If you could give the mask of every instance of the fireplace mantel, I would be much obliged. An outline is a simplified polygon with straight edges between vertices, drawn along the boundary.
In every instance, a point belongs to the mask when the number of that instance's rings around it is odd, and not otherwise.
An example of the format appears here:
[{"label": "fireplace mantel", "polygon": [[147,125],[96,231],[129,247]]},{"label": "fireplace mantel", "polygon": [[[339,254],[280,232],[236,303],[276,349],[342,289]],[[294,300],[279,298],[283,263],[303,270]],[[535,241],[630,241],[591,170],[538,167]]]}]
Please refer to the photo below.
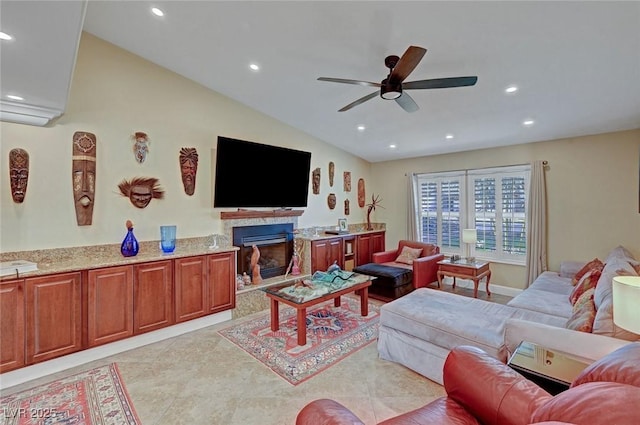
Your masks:
[{"label": "fireplace mantel", "polygon": [[267,210],[263,211],[257,210],[244,210],[223,212],[219,213],[222,220],[240,219],[265,218],[292,217],[301,216],[304,212],[304,210],[298,210],[278,209],[276,210]]}]

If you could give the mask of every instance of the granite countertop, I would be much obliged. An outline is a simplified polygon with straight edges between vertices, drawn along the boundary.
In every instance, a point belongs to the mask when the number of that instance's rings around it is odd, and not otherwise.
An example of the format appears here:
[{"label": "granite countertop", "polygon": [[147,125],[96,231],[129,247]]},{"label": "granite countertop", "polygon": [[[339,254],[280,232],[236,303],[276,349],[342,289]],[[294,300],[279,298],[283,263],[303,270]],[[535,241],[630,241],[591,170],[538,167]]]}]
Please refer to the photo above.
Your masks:
[{"label": "granite countertop", "polygon": [[[177,239],[175,252],[168,254],[163,253],[159,246],[159,241],[140,242],[139,254],[132,257],[124,257],[120,251],[120,244],[101,245],[15,252],[0,254],[0,261],[6,261],[25,260],[37,263],[38,270],[19,274],[20,278],[75,271],[163,260],[202,255],[237,251],[239,247],[231,246],[212,248],[208,247],[209,237]],[[7,275],[0,278],[2,280],[15,279],[16,275]]]},{"label": "granite countertop", "polygon": [[308,231],[304,232],[296,233],[295,236],[296,239],[313,241],[317,240],[321,240],[334,238],[339,237],[344,237],[355,236],[383,231],[387,230],[384,224],[376,223],[372,223],[373,230],[364,230],[360,229],[364,226],[349,226],[347,233],[339,234],[333,234],[325,233],[326,229],[318,230],[318,237],[310,233],[310,229],[305,229]]}]

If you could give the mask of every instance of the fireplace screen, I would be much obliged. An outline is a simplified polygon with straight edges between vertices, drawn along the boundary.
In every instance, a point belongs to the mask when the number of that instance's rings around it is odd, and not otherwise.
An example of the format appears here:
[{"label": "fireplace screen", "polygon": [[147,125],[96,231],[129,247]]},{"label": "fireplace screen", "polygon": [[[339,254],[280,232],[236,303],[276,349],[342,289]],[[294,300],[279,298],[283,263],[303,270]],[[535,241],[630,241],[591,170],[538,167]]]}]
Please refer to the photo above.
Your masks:
[{"label": "fireplace screen", "polygon": [[272,225],[244,226],[233,228],[233,244],[241,249],[237,252],[237,256],[238,271],[241,275],[244,272],[251,276],[251,258],[254,244],[260,250],[260,257],[259,262],[262,278],[268,278],[285,274],[293,249],[293,224],[274,224]]}]

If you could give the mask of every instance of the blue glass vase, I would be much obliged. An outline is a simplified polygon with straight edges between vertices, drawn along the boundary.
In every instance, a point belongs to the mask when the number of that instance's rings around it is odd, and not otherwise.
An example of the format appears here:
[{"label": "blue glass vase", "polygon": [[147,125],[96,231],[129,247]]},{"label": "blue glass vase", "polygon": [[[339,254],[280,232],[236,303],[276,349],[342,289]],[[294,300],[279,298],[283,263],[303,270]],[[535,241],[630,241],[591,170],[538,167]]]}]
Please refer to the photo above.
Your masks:
[{"label": "blue glass vase", "polygon": [[121,248],[121,252],[123,256],[128,257],[137,255],[139,250],[139,246],[138,242],[133,233],[133,228],[129,228],[127,233],[122,243]]}]

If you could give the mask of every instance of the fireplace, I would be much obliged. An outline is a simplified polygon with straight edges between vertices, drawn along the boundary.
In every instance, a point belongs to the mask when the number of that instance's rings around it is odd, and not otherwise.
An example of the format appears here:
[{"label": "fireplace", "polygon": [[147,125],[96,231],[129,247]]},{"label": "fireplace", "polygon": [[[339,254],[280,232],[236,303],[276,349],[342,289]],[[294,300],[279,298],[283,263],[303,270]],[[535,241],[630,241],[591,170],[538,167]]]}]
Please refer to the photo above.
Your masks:
[{"label": "fireplace", "polygon": [[253,245],[257,246],[260,252],[260,257],[259,261],[261,278],[266,278],[283,275],[285,274],[293,252],[293,224],[289,223],[283,224],[275,224],[248,226],[233,227],[232,232],[233,245],[240,248],[237,254],[237,265],[239,274],[245,272],[251,277],[251,257],[253,250]]}]

